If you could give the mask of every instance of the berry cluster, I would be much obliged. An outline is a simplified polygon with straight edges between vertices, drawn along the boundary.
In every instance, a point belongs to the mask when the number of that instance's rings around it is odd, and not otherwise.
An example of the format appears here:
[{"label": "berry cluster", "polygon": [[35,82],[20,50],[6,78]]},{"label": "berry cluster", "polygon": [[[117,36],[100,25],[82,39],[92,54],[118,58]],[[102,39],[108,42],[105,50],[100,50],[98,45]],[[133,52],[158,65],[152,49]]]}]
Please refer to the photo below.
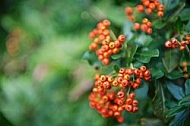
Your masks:
[{"label": "berry cluster", "polygon": [[152,34],[152,22],[147,19],[148,18],[144,18],[143,17],[142,22],[141,26],[139,22],[138,24],[137,22],[133,24],[133,28],[134,30],[138,30],[141,29],[142,31],[147,33],[148,34]]},{"label": "berry cluster", "polygon": [[118,53],[121,47],[122,47],[122,43],[124,43],[126,39],[126,36],[124,35],[119,35],[116,41],[112,40],[110,33],[110,30],[107,28],[109,27],[111,23],[107,20],[103,20],[103,21],[98,23],[96,28],[91,32],[89,33],[89,37],[92,38],[94,38],[94,41],[90,44],[89,49],[89,50],[94,51],[96,51],[96,55],[97,55],[99,60],[101,61],[103,65],[109,65],[110,61],[110,59],[109,59],[112,54],[114,54]]},{"label": "berry cluster", "polygon": [[89,101],[90,106],[98,111],[102,116],[106,118],[109,117],[115,117],[119,123],[124,121],[122,114],[125,110],[129,112],[134,113],[138,111],[138,100],[135,99],[135,93],[130,90],[131,88],[135,89],[138,88],[141,83],[143,78],[147,81],[151,78],[150,74],[150,70],[147,70],[145,66],[141,66],[140,69],[134,69],[130,68],[124,69],[126,68],[120,68],[119,73],[114,77],[110,75],[103,75],[97,74],[96,73],[94,86],[92,92],[89,96],[90,103]]},{"label": "berry cluster", "polygon": [[165,47],[168,48],[178,48],[179,46],[179,50],[184,50],[186,45],[190,44],[190,39],[187,38],[189,37],[185,37],[188,39],[183,40],[179,42],[176,38],[172,38],[172,39],[165,42]]},{"label": "berry cluster", "polygon": [[151,29],[152,23],[146,18],[142,20],[146,20],[147,21],[142,21],[142,25],[139,24],[141,23],[135,22],[136,18],[133,14],[134,12],[135,11],[139,13],[145,12],[148,15],[152,14],[155,11],[156,12],[158,17],[163,17],[164,15],[164,5],[159,2],[159,0],[141,0],[142,4],[140,4],[135,7],[136,8],[134,11],[132,7],[127,7],[125,8],[125,12],[127,16],[127,19],[133,22],[134,22],[134,27],[133,25],[134,30],[139,30],[141,28],[142,31],[147,33],[148,34],[152,34],[152,27]]}]

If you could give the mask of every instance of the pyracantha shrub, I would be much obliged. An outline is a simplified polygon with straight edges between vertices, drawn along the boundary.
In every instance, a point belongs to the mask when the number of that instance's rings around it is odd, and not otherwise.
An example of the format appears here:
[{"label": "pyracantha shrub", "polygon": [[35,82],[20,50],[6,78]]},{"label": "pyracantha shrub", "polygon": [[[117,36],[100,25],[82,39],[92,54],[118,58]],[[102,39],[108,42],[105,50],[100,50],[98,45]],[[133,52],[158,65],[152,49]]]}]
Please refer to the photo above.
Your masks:
[{"label": "pyracantha shrub", "polygon": [[189,124],[188,120],[190,112],[190,65],[190,52],[189,48],[190,42],[190,6],[186,1],[154,0],[141,0],[123,8],[123,16],[127,16],[124,21],[125,25],[121,28],[123,32],[114,31],[112,25],[111,20],[106,19],[102,19],[93,30],[89,33],[89,37],[94,40],[89,45],[89,50],[84,53],[83,58],[98,71],[94,78],[94,83],[92,89],[92,91],[89,96],[89,105],[105,118],[111,117],[115,117],[119,123],[124,123],[127,118],[124,113],[126,111],[132,114],[134,113],[138,113],[139,107],[142,103],[137,99],[137,95],[135,92],[144,87],[148,87],[147,92],[142,92],[151,99],[152,112],[154,117],[162,121],[162,124],[173,126],[177,126]]}]

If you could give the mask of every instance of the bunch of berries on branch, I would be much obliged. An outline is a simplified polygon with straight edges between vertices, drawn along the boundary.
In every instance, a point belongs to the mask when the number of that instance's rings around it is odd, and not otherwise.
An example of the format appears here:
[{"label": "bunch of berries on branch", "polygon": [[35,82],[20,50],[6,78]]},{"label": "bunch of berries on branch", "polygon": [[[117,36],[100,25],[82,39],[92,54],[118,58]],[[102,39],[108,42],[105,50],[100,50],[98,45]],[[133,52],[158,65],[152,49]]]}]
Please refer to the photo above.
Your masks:
[{"label": "bunch of berries on branch", "polygon": [[98,111],[102,116],[106,118],[109,117],[115,117],[119,123],[124,121],[124,116],[123,118],[122,114],[125,110],[129,112],[134,113],[138,111],[138,100],[135,99],[135,93],[131,90],[134,90],[138,88],[142,82],[142,80],[148,81],[151,79],[151,75],[150,70],[146,69],[146,66],[142,66],[138,69],[126,68],[120,68],[119,72],[116,76],[95,74],[95,78],[94,87],[93,86],[92,92],[89,96],[90,103],[89,101],[90,106]]},{"label": "bunch of berries on branch", "polygon": [[142,4],[137,5],[134,9],[131,7],[126,7],[125,10],[126,15],[128,20],[132,21],[133,22],[134,22],[133,28],[135,29],[133,30],[140,30],[141,28],[141,31],[146,32],[148,34],[152,34],[152,26],[151,28],[152,24],[151,21],[146,18],[143,18],[142,21],[142,25],[141,23],[136,21],[136,16],[134,15],[135,11],[137,13],[143,13],[143,12],[147,15],[152,15],[150,14],[156,13],[159,18],[160,16],[160,18],[164,16],[164,5],[159,2],[159,0],[141,0]]},{"label": "bunch of berries on branch", "polygon": [[126,36],[124,35],[119,35],[117,39],[115,41],[114,39],[110,34],[111,31],[107,28],[111,25],[110,21],[106,20],[103,20],[97,24],[97,26],[93,31],[89,33],[89,37],[95,40],[90,44],[89,49],[89,50],[94,51],[96,51],[96,55],[97,55],[99,60],[101,61],[103,65],[109,65],[110,61],[110,56],[119,52],[120,48],[122,47],[122,43],[124,43],[126,39]]},{"label": "bunch of berries on branch", "polygon": [[185,40],[179,41],[175,38],[172,38],[172,39],[165,42],[165,47],[168,48],[178,48],[179,46],[179,50],[184,50],[189,43],[190,45],[190,36],[188,35],[183,39]]}]

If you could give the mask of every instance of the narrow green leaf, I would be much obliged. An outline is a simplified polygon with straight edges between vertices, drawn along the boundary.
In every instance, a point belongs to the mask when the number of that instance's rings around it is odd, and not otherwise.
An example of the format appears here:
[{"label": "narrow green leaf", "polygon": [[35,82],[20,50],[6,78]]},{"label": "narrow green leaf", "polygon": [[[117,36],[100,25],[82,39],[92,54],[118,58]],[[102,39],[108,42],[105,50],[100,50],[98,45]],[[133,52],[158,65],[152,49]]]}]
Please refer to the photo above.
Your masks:
[{"label": "narrow green leaf", "polygon": [[115,60],[121,58],[122,57],[122,53],[118,53],[118,54],[111,55],[111,58]]},{"label": "narrow green leaf", "polygon": [[177,114],[173,120],[172,119],[169,125],[170,126],[183,126],[184,123],[187,118],[188,118],[189,114],[189,110],[186,109],[182,111]]},{"label": "narrow green leaf", "polygon": [[181,100],[180,99],[179,105],[181,105],[185,106],[190,107],[190,94],[186,96]]},{"label": "narrow green leaf", "polygon": [[158,57],[159,55],[159,50],[157,49],[154,50],[142,51],[137,58],[137,60],[143,63],[147,63],[151,61],[149,60],[153,57]]},{"label": "narrow green leaf", "polygon": [[166,117],[170,117],[174,116],[184,110],[186,108],[183,106],[176,106],[172,108],[168,111],[168,112],[166,116]]},{"label": "narrow green leaf", "polygon": [[165,101],[166,101],[165,96],[163,85],[158,81],[156,79],[156,86],[155,95],[152,101],[152,105],[154,113],[156,116],[164,120],[164,122],[168,122],[169,119],[166,118],[166,113],[168,109],[166,108]]},{"label": "narrow green leaf", "polygon": [[178,52],[177,51],[173,49],[170,49],[166,51],[165,54],[164,58],[162,58],[162,61],[168,73],[169,73],[175,69],[179,63],[179,59]]},{"label": "narrow green leaf", "polygon": [[185,95],[183,89],[179,86],[169,81],[167,81],[166,84],[167,88],[174,97],[175,98],[178,100],[181,100]]},{"label": "narrow green leaf", "polygon": [[170,100],[166,100],[165,103],[166,107],[169,108],[169,109],[174,107],[178,105],[175,101]]},{"label": "narrow green leaf", "polygon": [[185,94],[188,95],[190,94],[190,79],[187,79],[185,83]]},{"label": "narrow green leaf", "polygon": [[131,46],[129,45],[126,51],[127,51],[127,56],[128,54],[127,58],[128,56],[127,63],[128,65],[133,61],[135,53],[136,53],[138,46],[136,45]]},{"label": "narrow green leaf", "polygon": [[117,73],[118,73],[120,68],[118,67],[120,66],[114,65],[114,69],[116,72]]}]

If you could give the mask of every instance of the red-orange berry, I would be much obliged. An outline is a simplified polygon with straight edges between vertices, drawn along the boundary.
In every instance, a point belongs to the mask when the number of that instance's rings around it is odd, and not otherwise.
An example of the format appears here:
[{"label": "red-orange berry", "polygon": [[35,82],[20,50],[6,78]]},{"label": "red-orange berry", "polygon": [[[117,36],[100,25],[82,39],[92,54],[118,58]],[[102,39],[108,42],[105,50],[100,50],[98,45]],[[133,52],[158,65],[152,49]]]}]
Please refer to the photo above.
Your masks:
[{"label": "red-orange berry", "polygon": [[118,118],[117,116],[117,120],[119,123],[123,123],[124,121],[124,117],[120,116]]},{"label": "red-orange berry", "polygon": [[131,105],[133,101],[134,100],[130,97],[126,99],[126,104]]},{"label": "red-orange berry", "polygon": [[129,95],[130,98],[134,99],[136,95],[134,92],[131,92]]},{"label": "red-orange berry", "polygon": [[140,13],[144,11],[144,6],[142,5],[137,5],[136,7],[136,11]]},{"label": "red-orange berry", "polygon": [[150,15],[152,13],[152,9],[148,8],[145,10],[145,11],[147,15]]},{"label": "red-orange berry", "polygon": [[133,9],[130,7],[126,7],[125,9],[125,13],[128,15],[132,15],[133,13]]},{"label": "red-orange berry", "polygon": [[141,26],[141,30],[145,32],[147,31],[148,27],[146,24],[142,24]]},{"label": "red-orange berry", "polygon": [[131,112],[133,108],[132,105],[126,104],[125,106],[125,110],[129,111],[130,112]]},{"label": "red-orange berry", "polygon": [[134,99],[132,102],[133,107],[134,106],[138,106],[138,100]]},{"label": "red-orange berry", "polygon": [[118,91],[117,95],[119,99],[120,98],[123,98],[125,95],[124,91]]},{"label": "red-orange berry", "polygon": [[156,6],[155,5],[154,3],[150,3],[148,7],[153,10],[154,10]]},{"label": "red-orange berry", "polygon": [[118,40],[118,41],[122,43],[125,42],[126,38],[126,36],[124,35],[119,35]]},{"label": "red-orange berry", "polygon": [[162,11],[158,11],[157,13],[158,17],[163,17],[164,16],[164,12]]},{"label": "red-orange berry", "polygon": [[148,28],[146,32],[148,34],[152,34],[152,28]]},{"label": "red-orange berry", "polygon": [[171,41],[166,41],[165,43],[165,47],[170,48],[171,48],[172,45]]},{"label": "red-orange berry", "polygon": [[132,110],[132,112],[137,112],[138,111],[138,107],[134,106]]},{"label": "red-orange berry", "polygon": [[107,27],[111,25],[111,22],[110,21],[105,19],[105,20],[102,21],[102,24]]},{"label": "red-orange berry", "polygon": [[139,30],[140,28],[140,24],[138,23],[134,23],[133,28],[135,30]]},{"label": "red-orange berry", "polygon": [[102,64],[106,66],[109,65],[110,61],[108,58],[104,58],[102,61]]},{"label": "red-orange berry", "polygon": [[140,69],[142,72],[146,71],[146,66],[141,66]]}]

